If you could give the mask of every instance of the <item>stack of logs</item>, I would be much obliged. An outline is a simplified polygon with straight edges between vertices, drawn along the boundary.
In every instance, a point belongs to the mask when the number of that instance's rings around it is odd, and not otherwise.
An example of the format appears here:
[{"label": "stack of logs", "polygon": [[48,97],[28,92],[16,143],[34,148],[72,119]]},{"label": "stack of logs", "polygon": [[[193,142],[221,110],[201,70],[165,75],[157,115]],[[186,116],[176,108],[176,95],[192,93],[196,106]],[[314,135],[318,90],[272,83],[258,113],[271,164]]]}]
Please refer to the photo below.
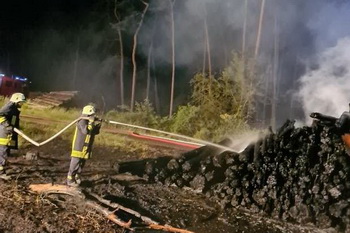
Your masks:
[{"label": "stack of logs", "polygon": [[55,91],[53,92],[46,93],[37,96],[29,102],[30,106],[36,108],[49,108],[61,106],[70,102],[78,93],[78,91]]},{"label": "stack of logs", "polygon": [[[150,181],[157,182],[167,185],[186,186],[217,200],[223,208],[234,207],[243,208],[256,213],[266,214],[270,216],[288,221],[300,223],[312,223],[321,228],[335,227],[339,231],[350,230],[350,157],[346,152],[342,141],[335,128],[315,123],[310,127],[295,128],[294,121],[288,121],[275,133],[271,131],[265,136],[249,146],[241,153],[236,153],[228,151],[223,152],[210,146],[205,146],[186,153],[178,158],[161,158],[120,164],[119,171],[135,173],[142,175]],[[227,139],[219,143],[228,147],[231,141]]]}]

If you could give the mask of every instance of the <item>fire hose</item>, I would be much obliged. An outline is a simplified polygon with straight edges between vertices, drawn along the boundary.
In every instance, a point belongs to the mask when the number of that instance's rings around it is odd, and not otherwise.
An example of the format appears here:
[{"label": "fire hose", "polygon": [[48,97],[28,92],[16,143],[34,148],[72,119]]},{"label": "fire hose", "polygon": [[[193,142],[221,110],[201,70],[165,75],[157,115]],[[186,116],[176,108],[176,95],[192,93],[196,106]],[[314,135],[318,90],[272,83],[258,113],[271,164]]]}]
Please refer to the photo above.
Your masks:
[{"label": "fire hose", "polygon": [[[160,130],[150,128],[136,125],[128,124],[120,122],[108,120],[106,120],[104,118],[103,122],[111,124],[123,126],[133,128],[140,129],[163,134],[187,140],[197,143],[208,145],[224,150],[236,152],[231,148],[214,143],[198,139],[193,138],[191,137],[178,134]],[[28,141],[34,145],[39,147],[51,141],[57,137],[74,124],[79,120],[82,119],[89,119],[85,117],[79,117],[73,121],[61,130],[51,137],[44,141],[40,143],[39,143],[35,141],[18,129],[14,127],[14,131],[24,138],[24,139]],[[165,139],[174,140],[173,139],[165,137],[158,137],[161,138]]]},{"label": "fire hose", "polygon": [[[184,139],[198,143],[205,144],[203,145],[208,145],[224,150],[225,150],[236,152],[231,148],[214,143],[198,139],[193,138],[191,137],[178,134],[172,133],[165,131],[149,128],[135,125],[123,123],[115,121],[107,120],[103,120],[107,123],[124,126],[134,128],[146,130],[153,132],[164,134]],[[166,138],[169,139],[171,138]]]},{"label": "fire hose", "polygon": [[61,134],[70,127],[74,124],[79,120],[82,119],[80,118],[82,117],[78,118],[73,121],[57,133],[51,137],[44,141],[40,143],[37,142],[32,139],[23,133],[23,132],[16,128],[13,130],[25,139],[34,145],[39,147],[51,141],[55,138]]}]

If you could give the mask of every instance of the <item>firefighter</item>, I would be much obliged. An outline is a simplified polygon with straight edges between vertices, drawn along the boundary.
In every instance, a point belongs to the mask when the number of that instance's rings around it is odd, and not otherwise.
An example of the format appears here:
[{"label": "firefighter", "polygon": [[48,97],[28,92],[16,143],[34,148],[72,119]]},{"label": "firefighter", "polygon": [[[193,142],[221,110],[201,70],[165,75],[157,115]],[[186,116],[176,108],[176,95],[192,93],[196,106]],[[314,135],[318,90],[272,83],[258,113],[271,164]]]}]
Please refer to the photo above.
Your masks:
[{"label": "firefighter", "polygon": [[90,158],[92,154],[92,147],[94,140],[95,135],[99,134],[99,132],[101,125],[101,121],[96,116],[96,110],[93,104],[89,104],[84,107],[82,111],[82,115],[83,119],[81,119],[77,122],[72,145],[71,160],[69,170],[67,177],[67,185],[70,186],[75,187],[79,186],[81,182],[80,175],[85,164],[86,160]]},{"label": "firefighter", "polygon": [[339,119],[337,120],[335,124],[338,129],[339,129],[340,133],[341,136],[344,143],[345,144],[347,153],[350,155],[350,102],[349,104],[349,111],[347,111],[343,112]]},{"label": "firefighter", "polygon": [[14,93],[10,98],[9,102],[4,105],[0,110],[0,178],[5,179],[11,179],[5,172],[6,159],[10,154],[10,149],[18,149],[18,134],[13,131],[14,127],[19,128],[20,118],[19,120],[20,113],[20,109],[22,105],[26,100],[24,94],[20,93]]}]

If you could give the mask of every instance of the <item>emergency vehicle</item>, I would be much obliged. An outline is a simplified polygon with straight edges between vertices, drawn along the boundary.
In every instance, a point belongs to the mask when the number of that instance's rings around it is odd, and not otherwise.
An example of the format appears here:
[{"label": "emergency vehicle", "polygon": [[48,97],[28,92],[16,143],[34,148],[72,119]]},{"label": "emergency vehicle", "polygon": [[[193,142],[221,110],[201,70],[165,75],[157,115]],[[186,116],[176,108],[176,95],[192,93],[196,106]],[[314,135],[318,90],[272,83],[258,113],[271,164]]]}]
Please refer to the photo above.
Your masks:
[{"label": "emergency vehicle", "polygon": [[8,76],[2,73],[0,73],[0,95],[5,96],[9,96],[13,94],[13,93],[20,92],[24,94],[26,96],[28,96],[28,82],[27,78],[18,76],[11,75],[13,76]]}]

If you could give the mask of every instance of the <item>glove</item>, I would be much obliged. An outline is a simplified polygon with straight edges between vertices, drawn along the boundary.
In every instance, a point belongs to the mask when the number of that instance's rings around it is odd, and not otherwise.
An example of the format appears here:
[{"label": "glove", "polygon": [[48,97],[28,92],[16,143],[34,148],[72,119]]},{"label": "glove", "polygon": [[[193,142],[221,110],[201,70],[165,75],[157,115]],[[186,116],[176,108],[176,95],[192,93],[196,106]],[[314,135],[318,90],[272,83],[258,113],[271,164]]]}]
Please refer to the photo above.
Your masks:
[{"label": "glove", "polygon": [[93,123],[95,121],[95,117],[94,116],[90,116],[89,119],[89,124]]},{"label": "glove", "polygon": [[8,133],[12,133],[14,131],[14,127],[12,125],[8,125],[7,127],[6,125],[6,130]]},{"label": "glove", "polygon": [[101,124],[102,122],[101,121],[97,121],[95,125],[96,128],[99,129],[101,128]]},{"label": "glove", "polygon": [[321,113],[315,112],[314,112],[310,114],[310,117],[313,118],[319,118],[320,114]]}]

